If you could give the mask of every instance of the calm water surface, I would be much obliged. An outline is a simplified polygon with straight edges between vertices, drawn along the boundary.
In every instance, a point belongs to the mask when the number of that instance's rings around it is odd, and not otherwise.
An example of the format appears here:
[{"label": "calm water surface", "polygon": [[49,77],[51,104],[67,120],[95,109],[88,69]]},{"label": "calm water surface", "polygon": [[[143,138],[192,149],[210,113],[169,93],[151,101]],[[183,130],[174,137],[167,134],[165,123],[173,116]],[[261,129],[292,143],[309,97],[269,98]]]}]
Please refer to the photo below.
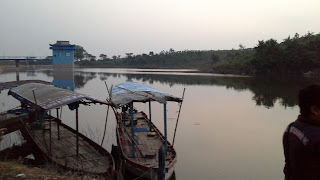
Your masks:
[{"label": "calm water surface", "polygon": [[[132,69],[75,69],[73,73],[61,73],[50,70],[41,70],[20,72],[20,80],[33,79],[39,79],[57,83],[73,82],[73,87],[76,92],[88,94],[104,100],[108,97],[104,81],[110,86],[126,81],[142,82],[179,97],[182,96],[183,88],[186,88],[185,99],[183,103],[175,144],[178,157],[178,162],[175,169],[177,179],[255,180],[283,179],[282,169],[284,164],[282,148],[282,134],[287,125],[297,117],[298,113],[296,94],[300,88],[314,82],[312,79],[265,78],[215,76],[211,74],[204,74],[177,72],[160,72],[156,70],[147,71]],[[100,144],[103,136],[107,105],[80,106],[80,126],[81,132]],[[115,129],[116,125],[113,113],[110,111],[108,122],[107,132],[103,146],[110,151],[112,144],[116,144]],[[170,143],[172,140],[179,106],[175,103],[168,103],[168,132]],[[3,90],[0,95],[0,112],[20,105],[14,98],[7,96],[7,90]],[[163,106],[153,102],[152,109],[152,119],[159,129],[163,130]],[[75,114],[65,107],[62,113],[62,121],[70,126],[75,128]],[[16,73],[10,73],[0,74],[0,82],[12,81],[16,80]],[[148,104],[137,104],[138,109],[148,112]]]}]

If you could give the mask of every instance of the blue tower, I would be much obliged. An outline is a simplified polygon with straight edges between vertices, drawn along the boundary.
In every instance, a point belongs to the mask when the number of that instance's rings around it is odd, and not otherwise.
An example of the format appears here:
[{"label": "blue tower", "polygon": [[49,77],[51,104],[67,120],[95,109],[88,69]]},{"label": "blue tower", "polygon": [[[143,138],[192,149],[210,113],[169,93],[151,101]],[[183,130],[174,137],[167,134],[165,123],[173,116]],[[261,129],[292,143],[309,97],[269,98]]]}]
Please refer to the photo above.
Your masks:
[{"label": "blue tower", "polygon": [[51,47],[49,48],[53,50],[53,58],[52,56],[53,63],[53,67],[56,68],[65,68],[65,67],[69,68],[73,68],[74,59],[74,55],[75,45],[72,45],[68,42],[70,41],[57,41],[56,44],[50,44]]}]

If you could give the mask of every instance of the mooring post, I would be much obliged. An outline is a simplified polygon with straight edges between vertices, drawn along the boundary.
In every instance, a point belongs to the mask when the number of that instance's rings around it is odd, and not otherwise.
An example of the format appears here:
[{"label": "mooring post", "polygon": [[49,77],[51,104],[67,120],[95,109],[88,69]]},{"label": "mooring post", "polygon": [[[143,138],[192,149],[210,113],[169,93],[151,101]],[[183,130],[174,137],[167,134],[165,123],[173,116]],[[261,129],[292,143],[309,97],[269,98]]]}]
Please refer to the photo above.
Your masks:
[{"label": "mooring post", "polygon": [[135,155],[134,142],[135,144],[134,139],[134,132],[135,134],[134,129],[134,120],[133,105],[133,101],[130,105],[131,122],[131,128],[132,142],[132,158],[135,158]]},{"label": "mooring post", "polygon": [[79,141],[78,136],[79,136],[78,127],[78,108],[76,108],[76,154],[78,158],[79,152],[79,143],[78,145]]},{"label": "mooring post", "polygon": [[60,124],[59,113],[59,108],[56,108],[57,118],[57,129],[58,137],[58,141],[60,138],[60,126],[59,128]]},{"label": "mooring post", "polygon": [[158,151],[158,167],[159,165],[158,172],[158,179],[156,180],[164,180],[165,176],[165,151],[164,153],[165,149],[164,151],[163,146],[161,146]]},{"label": "mooring post", "polygon": [[151,116],[151,101],[149,101],[149,121],[150,119],[149,126],[151,132],[152,126],[151,121],[152,117]]},{"label": "mooring post", "polygon": [[168,147],[167,142],[167,112],[166,103],[164,103],[164,124],[165,138],[165,154],[167,154]]}]

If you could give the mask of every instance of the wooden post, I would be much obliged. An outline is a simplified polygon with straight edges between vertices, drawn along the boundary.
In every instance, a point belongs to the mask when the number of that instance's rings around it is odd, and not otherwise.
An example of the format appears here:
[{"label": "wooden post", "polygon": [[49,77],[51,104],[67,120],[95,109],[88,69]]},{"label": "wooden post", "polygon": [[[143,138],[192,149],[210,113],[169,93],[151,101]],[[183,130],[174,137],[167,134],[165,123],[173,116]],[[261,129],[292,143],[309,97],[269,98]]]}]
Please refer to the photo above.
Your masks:
[{"label": "wooden post", "polygon": [[60,126],[59,128],[60,124],[59,113],[59,108],[56,108],[57,118],[57,129],[58,137],[58,141],[60,138]]},{"label": "wooden post", "polygon": [[168,147],[167,140],[167,114],[166,110],[167,112],[166,104],[165,102],[164,107],[164,124],[165,138],[165,154],[167,154]]},{"label": "wooden post", "polygon": [[149,101],[149,121],[150,119],[149,126],[151,132],[152,126],[151,121],[152,117],[151,116],[151,101]]},{"label": "wooden post", "polygon": [[164,180],[165,176],[165,149],[164,151],[163,146],[161,146],[158,151],[158,168],[159,166],[158,171],[158,179],[156,180]]},{"label": "wooden post", "polygon": [[79,134],[78,129],[78,108],[76,108],[76,132],[77,130],[76,137],[76,154],[78,158],[79,152],[79,143],[78,145],[79,142],[79,138],[78,140],[79,136],[78,138]]},{"label": "wooden post", "polygon": [[50,145],[49,144],[50,148],[50,157],[52,154],[52,140],[51,125],[51,110],[49,110],[49,139],[50,137],[49,141]]},{"label": "wooden post", "polygon": [[32,89],[34,100],[37,107],[37,102],[34,89]]},{"label": "wooden post", "polygon": [[135,158],[135,155],[134,142],[135,144],[134,139],[134,120],[133,105],[133,101],[130,105],[131,122],[131,128],[132,142],[133,140],[132,145],[132,158]]}]

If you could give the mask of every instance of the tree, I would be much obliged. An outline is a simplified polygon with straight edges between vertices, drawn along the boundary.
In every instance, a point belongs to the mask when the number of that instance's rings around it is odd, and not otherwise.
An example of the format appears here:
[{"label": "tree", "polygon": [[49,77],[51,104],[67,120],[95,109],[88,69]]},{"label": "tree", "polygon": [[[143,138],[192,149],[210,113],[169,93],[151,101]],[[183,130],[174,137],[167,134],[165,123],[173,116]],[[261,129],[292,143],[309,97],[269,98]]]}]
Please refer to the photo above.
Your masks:
[{"label": "tree", "polygon": [[79,60],[83,60],[83,58],[84,58],[86,53],[87,53],[82,46],[76,45],[76,48],[74,52],[74,57],[75,59],[81,61]]},{"label": "tree", "polygon": [[211,58],[214,63],[218,62],[220,60],[219,56],[214,53],[212,53]]},{"label": "tree", "polygon": [[133,55],[132,57],[133,53],[125,53],[127,57],[127,59],[133,59]]},{"label": "tree", "polygon": [[100,59],[104,60],[107,59],[107,55],[103,54],[101,54],[99,55]]},{"label": "tree", "polygon": [[245,48],[246,47],[241,44],[239,44],[239,50],[241,50],[241,51],[245,49]]},{"label": "tree", "polygon": [[252,62],[252,64],[258,72],[262,73],[263,72],[273,72],[278,71],[284,68],[285,64],[285,63],[282,58],[283,56],[283,51],[282,51],[280,46],[277,41],[273,39],[270,39],[266,41],[258,41],[258,44],[256,48],[255,46],[255,52],[254,58]]},{"label": "tree", "polygon": [[112,57],[113,60],[116,60],[117,58],[116,54],[115,56],[114,54]]},{"label": "tree", "polygon": [[95,56],[91,54],[86,54],[86,56],[87,60],[94,61],[96,60],[96,56]]}]

